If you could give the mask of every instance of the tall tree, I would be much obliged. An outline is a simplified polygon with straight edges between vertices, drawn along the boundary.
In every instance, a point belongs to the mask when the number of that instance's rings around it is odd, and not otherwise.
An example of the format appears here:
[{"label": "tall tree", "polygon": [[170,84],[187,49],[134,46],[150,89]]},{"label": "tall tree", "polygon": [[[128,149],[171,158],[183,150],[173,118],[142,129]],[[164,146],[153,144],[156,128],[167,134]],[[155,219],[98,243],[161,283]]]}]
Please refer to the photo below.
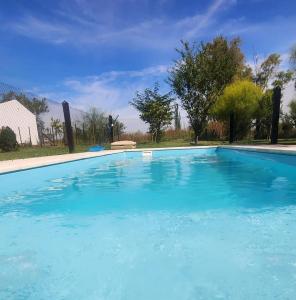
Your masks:
[{"label": "tall tree", "polygon": [[[249,131],[257,110],[258,105],[258,101],[262,96],[262,89],[250,81],[244,80],[239,80],[241,81],[236,81],[226,87],[222,95],[218,99],[213,108],[213,111],[219,119],[223,121],[227,124],[233,127],[234,136],[234,140],[244,138]],[[230,121],[234,124],[229,124]]]},{"label": "tall tree", "polygon": [[143,93],[137,92],[135,97],[130,104],[135,107],[140,113],[140,117],[145,123],[149,124],[149,131],[152,135],[154,140],[159,144],[161,137],[162,133],[165,127],[171,124],[173,118],[172,101],[175,100],[171,97],[171,93],[161,95],[159,92],[159,87],[156,83],[153,89],[146,88]]},{"label": "tall tree", "polygon": [[244,77],[249,75],[249,71],[244,64],[244,56],[240,49],[240,40],[237,38],[229,41],[223,37],[221,36],[215,38],[212,42],[196,44],[190,44],[187,42],[182,42],[182,48],[177,50],[180,56],[179,60],[176,61],[174,66],[170,72],[169,81],[174,92],[180,99],[183,107],[186,110],[190,124],[194,132],[195,141],[197,144],[198,137],[202,132],[205,127],[209,117],[209,112],[212,106],[223,91],[227,84],[231,83],[234,79]]},{"label": "tall tree", "polygon": [[289,104],[289,118],[290,116],[292,123],[293,121],[293,125],[296,129],[296,99],[294,100],[292,100]]},{"label": "tall tree", "polygon": [[289,70],[279,70],[280,65],[281,61],[281,56],[276,53],[272,53],[258,66],[256,61],[255,71],[253,76],[253,80],[255,84],[261,87],[264,92],[262,97],[259,102],[256,120],[256,129],[255,138],[269,138],[271,126],[272,108],[272,87],[280,87],[282,90],[291,81],[293,76],[293,72]]},{"label": "tall tree", "polygon": [[273,78],[277,71],[281,61],[280,56],[280,55],[276,53],[271,53],[258,67],[257,59],[256,57],[255,67],[254,82],[258,85],[265,91],[268,87],[272,78]]},{"label": "tall tree", "polygon": [[174,124],[175,130],[180,130],[181,128],[181,118],[179,110],[179,105],[176,103],[174,106]]}]

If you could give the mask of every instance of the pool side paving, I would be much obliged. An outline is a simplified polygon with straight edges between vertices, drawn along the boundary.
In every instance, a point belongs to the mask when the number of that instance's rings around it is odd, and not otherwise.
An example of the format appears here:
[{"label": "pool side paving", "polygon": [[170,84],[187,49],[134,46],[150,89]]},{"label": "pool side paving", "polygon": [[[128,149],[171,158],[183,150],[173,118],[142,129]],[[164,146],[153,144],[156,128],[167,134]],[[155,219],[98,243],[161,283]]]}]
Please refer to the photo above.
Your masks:
[{"label": "pool side paving", "polygon": [[0,161],[0,174],[24,170],[32,168],[40,167],[67,162],[78,160],[86,159],[96,157],[129,151],[129,152],[140,151],[159,151],[163,150],[184,149],[198,149],[213,148],[217,147],[231,149],[243,150],[252,151],[269,152],[276,153],[291,154],[296,155],[296,145],[255,145],[257,146],[249,145],[224,145],[222,146],[201,146],[181,147],[159,148],[136,149],[122,150],[108,150],[97,152],[88,152],[69,154],[49,156],[31,158],[10,160],[4,161]]}]

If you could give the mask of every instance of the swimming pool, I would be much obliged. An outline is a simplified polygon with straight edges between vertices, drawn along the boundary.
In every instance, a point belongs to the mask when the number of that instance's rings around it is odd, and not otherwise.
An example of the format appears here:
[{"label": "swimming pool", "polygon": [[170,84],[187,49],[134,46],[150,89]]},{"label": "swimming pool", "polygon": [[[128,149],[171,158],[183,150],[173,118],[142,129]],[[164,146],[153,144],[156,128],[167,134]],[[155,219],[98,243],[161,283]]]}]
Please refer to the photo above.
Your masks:
[{"label": "swimming pool", "polygon": [[88,299],[150,299],[295,299],[296,291],[296,156],[231,150],[213,147],[205,149],[154,151],[145,155],[141,152],[128,152],[7,174],[0,176],[0,299],[56,299]]}]

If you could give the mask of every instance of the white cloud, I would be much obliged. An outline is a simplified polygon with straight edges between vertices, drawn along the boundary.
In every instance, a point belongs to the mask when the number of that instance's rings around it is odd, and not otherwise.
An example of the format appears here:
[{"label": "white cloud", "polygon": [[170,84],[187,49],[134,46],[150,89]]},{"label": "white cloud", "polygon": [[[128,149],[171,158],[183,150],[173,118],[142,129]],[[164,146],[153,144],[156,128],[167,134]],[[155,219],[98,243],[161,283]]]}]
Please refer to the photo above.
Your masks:
[{"label": "white cloud", "polygon": [[48,98],[59,99],[68,99],[71,105],[82,110],[86,111],[93,106],[98,108],[108,114],[116,115],[118,114],[120,119],[125,123],[128,132],[133,132],[138,130],[145,131],[147,130],[147,126],[138,118],[138,112],[128,103],[134,98],[136,90],[140,91],[148,87],[152,87],[155,81],[162,81],[166,78],[168,66],[162,65],[158,65],[139,70],[117,71],[112,71],[100,74],[96,76],[89,76],[84,78],[68,79],[64,81],[63,86],[59,93],[51,94],[47,94]]},{"label": "white cloud", "polygon": [[[128,23],[123,19],[116,20],[112,12],[111,7],[109,11],[105,10],[102,16],[92,7],[86,1],[77,1],[77,6],[73,6],[71,9],[66,5],[55,12],[54,17],[47,19],[43,17],[26,14],[6,24],[6,28],[24,36],[45,41],[49,43],[58,44],[70,44],[79,47],[84,47],[88,45],[94,45],[98,46],[109,45],[117,45],[123,47],[129,47],[133,45],[139,47],[163,49],[173,48],[180,39],[196,37],[203,30],[215,21],[215,15],[230,5],[234,4],[235,0],[214,0],[205,12],[196,14],[182,19],[170,19],[163,17],[139,20],[133,23]],[[102,17],[102,21],[97,21]]]}]

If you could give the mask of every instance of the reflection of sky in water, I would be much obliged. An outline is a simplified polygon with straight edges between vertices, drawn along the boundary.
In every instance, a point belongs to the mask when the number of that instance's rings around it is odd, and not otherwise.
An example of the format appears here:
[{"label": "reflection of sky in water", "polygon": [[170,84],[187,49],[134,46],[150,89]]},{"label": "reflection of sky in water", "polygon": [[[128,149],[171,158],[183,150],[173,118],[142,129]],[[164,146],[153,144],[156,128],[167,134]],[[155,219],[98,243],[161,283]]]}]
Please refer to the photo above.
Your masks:
[{"label": "reflection of sky in water", "polygon": [[281,158],[277,163],[277,156],[257,155],[227,150],[200,152],[158,152],[149,159],[138,154],[88,160],[5,175],[0,183],[0,299],[204,299],[293,299],[296,292],[296,176],[295,157]]}]

